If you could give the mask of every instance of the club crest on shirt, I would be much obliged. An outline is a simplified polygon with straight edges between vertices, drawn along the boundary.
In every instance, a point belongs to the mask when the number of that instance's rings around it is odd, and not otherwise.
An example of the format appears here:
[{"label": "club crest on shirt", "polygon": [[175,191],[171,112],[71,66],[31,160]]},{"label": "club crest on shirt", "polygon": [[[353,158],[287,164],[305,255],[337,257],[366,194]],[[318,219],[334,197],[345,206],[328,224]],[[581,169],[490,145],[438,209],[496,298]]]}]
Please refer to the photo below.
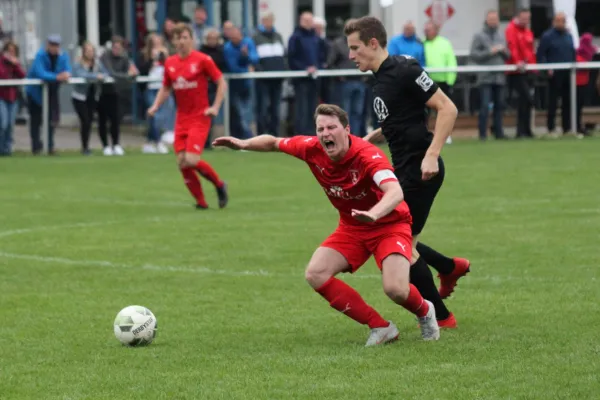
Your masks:
[{"label": "club crest on shirt", "polygon": [[190,71],[193,75],[194,74],[197,72],[197,65],[195,64],[190,64]]},{"label": "club crest on shirt", "polygon": [[425,71],[423,71],[420,76],[416,79],[416,83],[426,92],[432,87],[433,83],[432,79],[429,77]]},{"label": "club crest on shirt", "polygon": [[359,171],[354,169],[350,169],[352,170],[349,170],[350,176],[353,184],[356,184],[359,180]]},{"label": "club crest on shirt", "polygon": [[378,96],[379,97],[375,97],[373,104],[374,111],[377,116],[379,122],[383,122],[389,115],[389,112],[387,107],[382,98]]}]

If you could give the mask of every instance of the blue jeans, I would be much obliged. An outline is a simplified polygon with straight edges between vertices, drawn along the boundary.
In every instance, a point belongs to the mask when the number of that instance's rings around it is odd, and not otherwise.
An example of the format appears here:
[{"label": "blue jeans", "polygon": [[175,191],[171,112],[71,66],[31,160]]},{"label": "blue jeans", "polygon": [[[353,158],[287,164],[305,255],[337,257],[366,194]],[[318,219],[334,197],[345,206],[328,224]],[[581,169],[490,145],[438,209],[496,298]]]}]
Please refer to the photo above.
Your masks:
[{"label": "blue jeans", "polygon": [[313,115],[317,106],[317,93],[318,87],[316,79],[308,78],[301,78],[292,80],[294,87],[294,135],[315,135],[316,130],[314,124]]},{"label": "blue jeans", "polygon": [[257,134],[260,135],[266,133],[279,136],[280,126],[280,109],[282,93],[282,81],[279,79],[257,79],[256,84],[257,114]]},{"label": "blue jeans", "polygon": [[362,137],[366,135],[365,97],[367,89],[366,85],[364,82],[357,80],[350,80],[341,82],[341,91],[343,108],[348,113],[351,132],[355,135]]},{"label": "blue jeans", "polygon": [[12,152],[12,146],[13,132],[17,109],[17,102],[8,102],[4,100],[0,100],[0,155],[10,155]]},{"label": "blue jeans", "polygon": [[482,140],[486,138],[487,134],[488,119],[490,103],[493,102],[493,131],[496,138],[504,138],[503,125],[503,85],[491,84],[484,84],[479,86],[480,94],[480,99],[481,103],[479,115],[479,136]]},{"label": "blue jeans", "polygon": [[[175,104],[172,96],[170,96],[160,108],[154,116],[148,118],[149,127],[148,132],[148,141],[158,143],[160,140],[161,133],[164,131],[173,131],[175,122]],[[147,89],[144,94],[146,105],[148,108],[153,104],[158,93],[158,89]]]},{"label": "blue jeans", "polygon": [[230,134],[235,137],[241,139],[247,139],[253,136],[252,132],[250,128],[250,123],[252,119],[252,109],[251,94],[250,90],[235,90],[238,88],[231,88],[230,93],[230,127],[231,131]]}]

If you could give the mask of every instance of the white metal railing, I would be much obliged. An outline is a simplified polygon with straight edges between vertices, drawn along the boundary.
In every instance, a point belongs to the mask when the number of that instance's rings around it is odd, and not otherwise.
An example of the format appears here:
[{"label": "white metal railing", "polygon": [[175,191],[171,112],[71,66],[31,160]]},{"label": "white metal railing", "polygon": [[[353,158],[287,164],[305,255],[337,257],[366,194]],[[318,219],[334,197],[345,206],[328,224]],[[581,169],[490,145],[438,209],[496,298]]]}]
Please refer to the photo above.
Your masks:
[{"label": "white metal railing", "polygon": [[[355,69],[347,69],[345,70],[320,70],[312,75],[305,71],[252,72],[246,73],[224,74],[226,80],[239,79],[255,79],[278,78],[287,79],[291,78],[322,77],[363,76],[368,76],[370,72],[364,73]],[[524,66],[524,70],[531,71],[564,70],[570,70],[570,92],[572,101],[570,102],[571,130],[576,132],[576,114],[577,110],[576,97],[576,70],[581,69],[600,69],[600,62],[585,62],[579,63],[528,64]],[[47,137],[49,125],[48,86],[41,79],[23,79],[19,80],[0,80],[0,87],[38,85],[42,85],[43,135]],[[477,65],[468,65],[451,68],[425,68],[426,72],[433,73],[453,72],[460,73],[507,72],[518,71],[519,67],[515,65],[482,66]],[[230,102],[229,95],[225,95],[224,104],[224,116],[225,134],[229,134],[230,116],[229,110]],[[160,82],[161,78],[151,78],[147,76],[134,78],[137,83]],[[71,78],[65,84],[78,84],[87,83],[85,78]],[[107,78],[102,82],[107,83],[115,82],[113,78]],[[49,140],[44,140],[46,147]]]}]

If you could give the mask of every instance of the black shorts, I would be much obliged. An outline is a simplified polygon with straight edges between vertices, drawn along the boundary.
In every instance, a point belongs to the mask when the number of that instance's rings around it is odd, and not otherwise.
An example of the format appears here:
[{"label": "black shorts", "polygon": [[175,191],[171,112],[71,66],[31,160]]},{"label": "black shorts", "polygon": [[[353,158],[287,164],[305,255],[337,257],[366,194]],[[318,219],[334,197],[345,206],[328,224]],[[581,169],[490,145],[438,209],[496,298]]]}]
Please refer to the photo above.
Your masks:
[{"label": "black shorts", "polygon": [[435,198],[444,181],[445,173],[445,167],[441,156],[438,160],[439,166],[439,173],[434,177],[427,181],[422,181],[420,173],[420,165],[413,165],[410,172],[403,168],[403,171],[396,170],[395,173],[401,183],[404,194],[404,198],[409,208],[412,218],[412,235],[415,236],[421,233],[427,220]]}]

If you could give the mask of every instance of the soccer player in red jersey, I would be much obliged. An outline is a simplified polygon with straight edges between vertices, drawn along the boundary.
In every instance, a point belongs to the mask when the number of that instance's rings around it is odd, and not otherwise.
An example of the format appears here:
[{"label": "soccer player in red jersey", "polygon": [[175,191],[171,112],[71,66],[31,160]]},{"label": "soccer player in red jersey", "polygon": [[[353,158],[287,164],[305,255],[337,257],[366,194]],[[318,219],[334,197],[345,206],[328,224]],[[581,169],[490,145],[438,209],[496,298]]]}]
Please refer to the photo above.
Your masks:
[{"label": "soccer player in red jersey", "polygon": [[[216,187],[220,208],[226,207],[228,200],[227,186],[219,177],[213,168],[201,158],[211,125],[211,117],[218,115],[225,93],[227,86],[226,82],[221,72],[216,66],[212,58],[205,54],[194,50],[194,41],[191,28],[185,24],[178,24],[173,31],[173,38],[178,54],[166,58],[163,85],[158,94],[154,103],[148,110],[148,115],[153,115],[174,91],[177,108],[174,148],[182,175],[191,194],[196,200],[196,208],[201,209],[208,208],[197,172],[212,183]],[[209,106],[208,93],[208,78],[217,83],[217,93],[213,104]]]},{"label": "soccer player in red jersey", "polygon": [[317,136],[300,136],[284,139],[263,135],[245,140],[229,137],[217,138],[212,144],[239,150],[262,151],[281,151],[305,161],[313,174],[340,215],[339,227],[321,245],[312,256],[305,273],[306,279],[313,289],[327,300],[332,307],[358,322],[369,326],[371,332],[366,345],[371,346],[386,343],[397,339],[399,332],[393,323],[385,320],[350,286],[334,276],[343,272],[355,272],[373,255],[382,272],[383,288],[388,297],[417,316],[424,340],[439,340],[439,330],[433,305],[422,297],[418,290],[408,281],[412,248],[411,217],[399,183],[387,158],[377,147],[350,133],[347,113],[335,105],[323,104],[318,107],[315,114]]}]

